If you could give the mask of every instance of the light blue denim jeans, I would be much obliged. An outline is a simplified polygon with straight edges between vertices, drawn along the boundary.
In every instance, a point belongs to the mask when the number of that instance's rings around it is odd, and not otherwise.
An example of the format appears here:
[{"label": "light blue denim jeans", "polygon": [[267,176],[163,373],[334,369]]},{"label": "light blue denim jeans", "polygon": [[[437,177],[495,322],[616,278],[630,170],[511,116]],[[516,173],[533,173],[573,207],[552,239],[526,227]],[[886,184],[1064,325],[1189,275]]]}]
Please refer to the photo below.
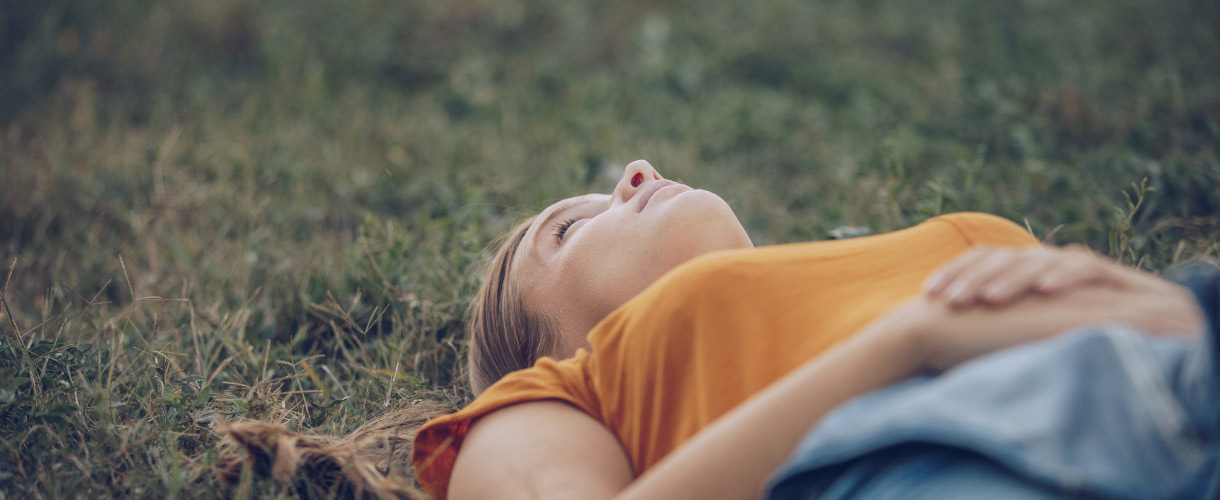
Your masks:
[{"label": "light blue denim jeans", "polygon": [[803,439],[793,456],[773,476],[768,493],[769,499],[1006,499],[1087,498],[1112,499],[1220,499],[1220,311],[1220,271],[1200,268],[1182,281],[1194,291],[1211,323],[1197,340],[1152,337],[1122,326],[1100,325],[972,361],[938,377],[919,378],[857,398],[832,412]]}]

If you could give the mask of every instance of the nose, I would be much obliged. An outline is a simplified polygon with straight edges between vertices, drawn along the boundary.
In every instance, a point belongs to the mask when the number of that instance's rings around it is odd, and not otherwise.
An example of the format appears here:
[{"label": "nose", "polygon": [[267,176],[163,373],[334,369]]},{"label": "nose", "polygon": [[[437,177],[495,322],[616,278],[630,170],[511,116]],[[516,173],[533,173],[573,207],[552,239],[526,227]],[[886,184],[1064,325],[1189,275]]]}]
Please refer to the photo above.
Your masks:
[{"label": "nose", "polygon": [[622,203],[629,200],[643,187],[650,182],[663,179],[653,166],[643,159],[632,162],[625,167],[623,175],[613,191],[613,198],[616,203]]}]

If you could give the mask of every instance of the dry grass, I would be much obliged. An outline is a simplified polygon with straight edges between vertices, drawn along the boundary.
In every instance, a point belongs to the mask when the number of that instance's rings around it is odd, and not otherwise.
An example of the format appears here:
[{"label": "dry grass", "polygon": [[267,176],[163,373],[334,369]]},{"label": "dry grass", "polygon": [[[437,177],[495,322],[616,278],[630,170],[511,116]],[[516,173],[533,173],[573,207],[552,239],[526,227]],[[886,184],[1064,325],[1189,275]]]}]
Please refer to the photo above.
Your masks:
[{"label": "dry grass", "polygon": [[[429,401],[460,405],[469,397],[460,379],[463,317],[485,243],[546,202],[576,193],[608,190],[620,166],[643,156],[671,177],[719,192],[735,207],[757,243],[820,239],[842,225],[890,231],[948,211],[981,210],[1026,223],[1036,235],[1058,243],[1078,242],[1157,271],[1193,258],[1220,255],[1220,9],[1214,2],[1020,1],[987,4],[959,1],[686,3],[466,0],[451,2],[124,1],[93,5],[53,0],[5,3],[0,10],[0,272],[0,497],[214,497],[226,492],[209,472],[220,458],[217,422],[255,419],[321,435],[345,435],[391,411]],[[296,490],[254,478],[236,496],[292,496]],[[392,461],[379,467],[410,472]]]}]

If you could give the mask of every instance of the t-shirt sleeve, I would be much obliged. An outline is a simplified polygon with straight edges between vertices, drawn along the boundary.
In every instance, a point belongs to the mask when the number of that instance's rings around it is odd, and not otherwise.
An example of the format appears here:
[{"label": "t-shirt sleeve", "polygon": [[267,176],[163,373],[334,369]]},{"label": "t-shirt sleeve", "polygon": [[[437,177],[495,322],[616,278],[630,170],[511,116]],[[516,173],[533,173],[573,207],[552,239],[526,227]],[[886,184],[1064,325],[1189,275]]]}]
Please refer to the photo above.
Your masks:
[{"label": "t-shirt sleeve", "polygon": [[434,418],[425,424],[416,434],[412,456],[416,479],[433,498],[445,500],[451,474],[463,441],[470,427],[481,417],[508,406],[532,401],[557,400],[565,402],[598,419],[600,411],[595,397],[590,389],[585,367],[589,355],[582,350],[573,358],[557,361],[547,357],[542,358],[531,368],[511,373],[487,389],[469,405],[457,412]]},{"label": "t-shirt sleeve", "polygon": [[970,246],[1011,246],[1015,247],[1035,245],[1039,243],[1037,239],[1024,228],[1005,218],[989,214],[973,212],[964,212],[939,216],[929,220],[945,222],[955,227]]}]

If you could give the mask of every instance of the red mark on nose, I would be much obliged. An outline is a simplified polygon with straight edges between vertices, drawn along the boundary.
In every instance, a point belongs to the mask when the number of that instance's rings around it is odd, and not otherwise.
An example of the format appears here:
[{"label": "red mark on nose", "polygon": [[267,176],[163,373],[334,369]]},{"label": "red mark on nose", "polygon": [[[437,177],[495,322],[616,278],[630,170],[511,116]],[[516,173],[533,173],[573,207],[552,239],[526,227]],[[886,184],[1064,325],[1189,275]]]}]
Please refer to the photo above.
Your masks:
[{"label": "red mark on nose", "polygon": [[631,179],[631,183],[632,187],[638,187],[642,183],[643,177],[642,173],[637,172]]}]

